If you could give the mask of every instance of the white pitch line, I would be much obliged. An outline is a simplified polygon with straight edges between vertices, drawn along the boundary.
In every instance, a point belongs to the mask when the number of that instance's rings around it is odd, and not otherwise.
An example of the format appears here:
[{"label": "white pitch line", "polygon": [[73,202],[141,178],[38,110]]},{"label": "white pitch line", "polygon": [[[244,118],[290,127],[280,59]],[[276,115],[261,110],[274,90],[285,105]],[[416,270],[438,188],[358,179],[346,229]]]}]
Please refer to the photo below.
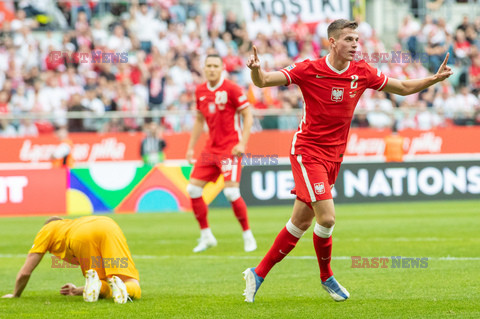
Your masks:
[{"label": "white pitch line", "polygon": [[[197,254],[195,255],[187,255],[183,256],[173,255],[161,255],[157,256],[153,255],[133,255],[133,259],[173,259],[177,258],[180,259],[184,258],[191,259],[221,259],[248,260],[253,259],[260,260],[264,256],[229,256],[209,255]],[[421,257],[401,256],[403,258],[428,258],[428,260],[453,261],[480,261],[480,257],[453,257],[449,256],[443,257],[427,257],[425,256]],[[316,256],[287,256],[288,259],[301,260],[316,260]],[[0,254],[0,258],[26,258],[27,254]],[[332,260],[351,260],[352,256],[332,256]],[[365,258],[392,258],[392,256],[359,256]]]}]

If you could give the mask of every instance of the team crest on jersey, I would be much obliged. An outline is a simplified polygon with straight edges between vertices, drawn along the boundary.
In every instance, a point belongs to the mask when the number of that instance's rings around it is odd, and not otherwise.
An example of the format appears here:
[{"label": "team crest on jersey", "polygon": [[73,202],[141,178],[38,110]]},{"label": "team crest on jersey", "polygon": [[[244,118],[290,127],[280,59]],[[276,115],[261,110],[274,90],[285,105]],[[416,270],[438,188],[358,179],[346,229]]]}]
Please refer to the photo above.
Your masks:
[{"label": "team crest on jersey", "polygon": [[315,193],[318,195],[324,194],[325,192],[325,187],[323,182],[319,182],[321,183],[315,183],[314,186]]},{"label": "team crest on jersey", "polygon": [[333,87],[332,90],[331,96],[331,100],[335,102],[339,102],[343,100],[344,88],[337,88]]},{"label": "team crest on jersey", "polygon": [[209,113],[213,114],[214,112],[215,114],[216,107],[215,103],[209,103],[208,105],[208,109]]},{"label": "team crest on jersey", "polygon": [[295,63],[294,63],[290,65],[285,68],[288,72],[289,71],[295,68],[296,67]]}]

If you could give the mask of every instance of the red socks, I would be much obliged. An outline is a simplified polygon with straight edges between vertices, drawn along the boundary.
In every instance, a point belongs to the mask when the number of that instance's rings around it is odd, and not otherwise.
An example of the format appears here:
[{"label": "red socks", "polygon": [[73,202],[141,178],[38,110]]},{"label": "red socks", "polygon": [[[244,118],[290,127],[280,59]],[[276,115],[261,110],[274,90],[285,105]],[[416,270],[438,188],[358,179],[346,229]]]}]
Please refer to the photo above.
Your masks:
[{"label": "red socks", "polygon": [[232,208],[237,219],[241,225],[243,231],[250,229],[249,226],[247,211],[247,207],[243,198],[239,196],[239,198],[232,202],[231,203]]},{"label": "red socks", "polygon": [[331,256],[332,248],[332,236],[325,238],[320,237],[314,233],[313,236],[313,241],[314,245],[320,270],[320,276],[322,281],[326,280],[333,275],[333,273],[330,267]]},{"label": "red socks", "polygon": [[203,199],[203,197],[198,197],[200,198],[191,198],[192,207],[195,217],[200,225],[200,229],[209,228],[209,226],[207,218],[208,209],[206,204]]},{"label": "red socks", "polygon": [[[208,228],[209,226],[207,218],[208,208],[202,197],[197,198],[191,198],[192,207],[195,217],[199,224],[201,229]],[[247,207],[242,197],[238,198],[238,199],[231,203],[233,211],[235,215],[242,227],[243,231],[249,230],[249,225],[247,211]]]},{"label": "red socks", "polygon": [[256,268],[255,271],[260,277],[264,278],[275,264],[281,261],[295,246],[299,239],[291,234],[285,226],[277,236],[272,246],[260,263]]}]

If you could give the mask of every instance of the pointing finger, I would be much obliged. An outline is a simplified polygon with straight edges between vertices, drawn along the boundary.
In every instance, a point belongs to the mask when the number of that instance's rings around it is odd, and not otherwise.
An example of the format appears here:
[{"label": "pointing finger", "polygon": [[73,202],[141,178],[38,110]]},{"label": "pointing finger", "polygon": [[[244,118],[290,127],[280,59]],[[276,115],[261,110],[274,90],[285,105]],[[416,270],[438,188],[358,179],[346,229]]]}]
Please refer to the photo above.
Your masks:
[{"label": "pointing finger", "polygon": [[445,67],[445,66],[447,62],[449,57],[449,53],[447,53],[447,54],[441,66],[441,67]]},{"label": "pointing finger", "polygon": [[259,60],[258,59],[257,49],[255,45],[253,45],[253,49],[254,55],[255,60]]}]

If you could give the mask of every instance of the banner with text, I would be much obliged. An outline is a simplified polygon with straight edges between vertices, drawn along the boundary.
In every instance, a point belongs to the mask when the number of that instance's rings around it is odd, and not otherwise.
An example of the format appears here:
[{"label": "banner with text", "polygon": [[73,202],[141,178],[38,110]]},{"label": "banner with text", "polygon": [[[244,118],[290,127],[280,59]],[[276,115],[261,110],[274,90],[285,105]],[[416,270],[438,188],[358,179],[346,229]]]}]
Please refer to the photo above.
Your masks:
[{"label": "banner with text", "polygon": [[318,22],[327,18],[327,17],[333,19],[344,18],[348,19],[350,16],[350,0],[263,0],[243,0],[242,4],[244,15],[247,25],[253,22],[252,17],[254,12],[258,13],[258,19],[266,21],[266,15],[270,14],[274,17],[279,18],[286,15],[290,21],[296,21],[299,16],[303,22],[309,23]]},{"label": "banner with text", "polygon": [[[453,162],[406,163],[387,164],[381,163],[343,164],[333,190],[334,198],[337,203],[371,202],[390,201],[423,200],[478,199],[480,192],[480,161],[455,161]],[[247,166],[243,168],[242,174],[241,193],[248,205],[291,205],[296,197],[289,192],[295,186],[290,165],[278,165],[276,166]]]},{"label": "banner with text", "polygon": [[[444,155],[453,156],[457,154],[480,154],[480,126],[473,127],[452,127],[428,131],[410,130],[401,131],[400,135],[404,137],[405,149],[405,154],[410,160],[419,155]],[[81,164],[98,162],[121,161],[141,161],[140,148],[141,142],[145,135],[141,133],[122,133],[108,134],[86,133],[71,133],[70,137],[74,144],[73,155],[76,163]],[[54,135],[32,138],[0,138],[0,163],[45,163],[49,161],[59,142]],[[383,156],[385,145],[384,138],[391,133],[387,130],[365,129],[354,128],[350,130],[345,156],[346,160],[358,158],[377,158]],[[252,133],[246,152],[248,157],[288,157],[294,131],[267,130],[260,132]],[[163,135],[167,145],[165,155],[167,160],[181,160],[185,158],[190,132]],[[203,133],[195,148],[195,155],[199,155],[208,135]]]},{"label": "banner with text", "polygon": [[64,215],[66,211],[67,169],[60,169],[40,170],[18,170],[0,171],[0,216],[33,215]]}]

